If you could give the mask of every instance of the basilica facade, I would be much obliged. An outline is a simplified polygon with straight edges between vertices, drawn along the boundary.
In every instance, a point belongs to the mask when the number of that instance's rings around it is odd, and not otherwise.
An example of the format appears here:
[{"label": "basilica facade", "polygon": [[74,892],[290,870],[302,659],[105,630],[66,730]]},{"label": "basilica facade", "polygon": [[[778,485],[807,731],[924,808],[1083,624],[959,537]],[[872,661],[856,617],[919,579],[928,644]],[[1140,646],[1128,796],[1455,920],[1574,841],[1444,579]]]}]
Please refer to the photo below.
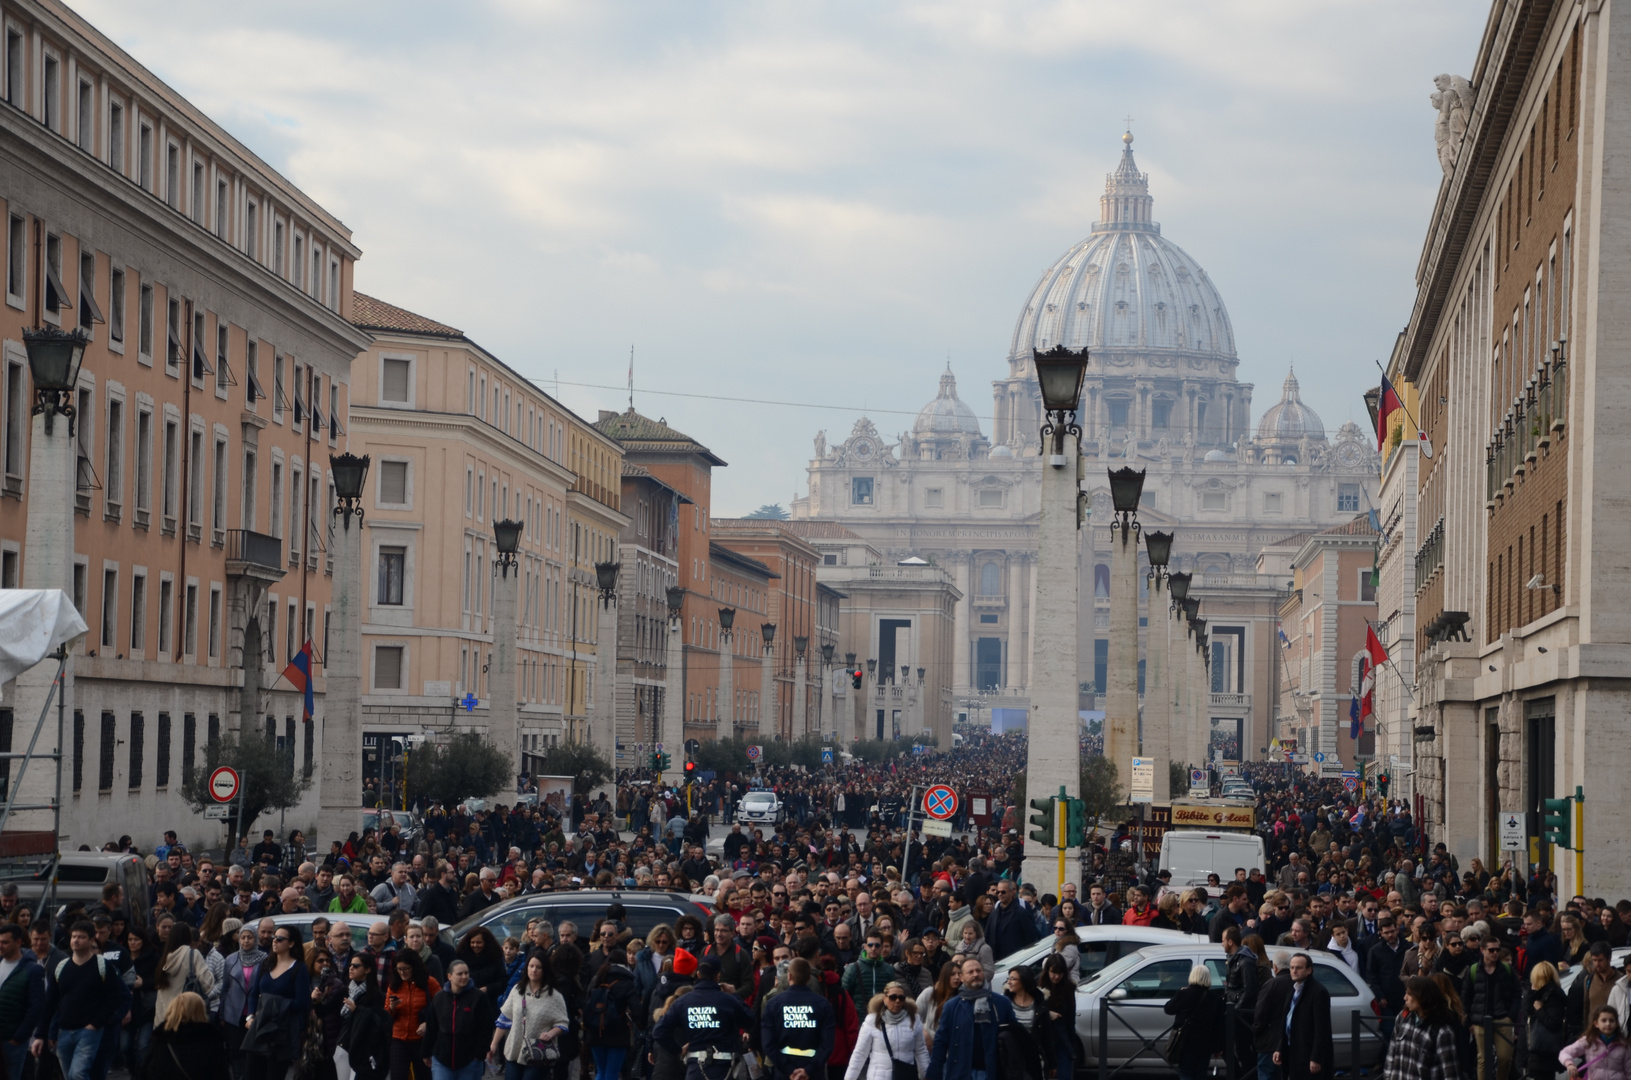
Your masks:
[{"label": "basilica facade", "polygon": [[[1301,718],[1275,716],[1281,665],[1276,608],[1291,586],[1291,576],[1264,551],[1363,514],[1375,498],[1380,461],[1369,434],[1350,422],[1332,434],[1300,398],[1296,375],[1288,373],[1276,402],[1252,425],[1252,385],[1239,381],[1235,338],[1220,291],[1197,261],[1161,233],[1145,173],[1138,171],[1128,133],[1118,167],[1107,178],[1098,224],[1045,270],[1023,303],[1000,376],[991,383],[993,421],[988,435],[948,369],[909,431],[888,439],[864,416],[841,441],[818,434],[808,470],[808,495],[794,502],[793,517],[839,523],[861,536],[890,563],[917,557],[945,569],[958,589],[950,675],[954,713],[975,722],[1020,723],[1028,713],[1039,505],[1041,401],[1032,362],[1033,350],[1088,348],[1090,360],[1078,413],[1090,511],[1079,538],[1079,679],[1084,710],[1100,707],[1108,648],[1110,517],[1107,470],[1128,466],[1147,470],[1140,523],[1176,533],[1172,567],[1193,572],[1211,638],[1213,737],[1254,757],[1275,737],[1299,729],[1309,741],[1336,749],[1338,711],[1345,716],[1347,701],[1310,702]],[[868,639],[846,644],[864,656],[913,651],[910,620],[874,610]]]}]

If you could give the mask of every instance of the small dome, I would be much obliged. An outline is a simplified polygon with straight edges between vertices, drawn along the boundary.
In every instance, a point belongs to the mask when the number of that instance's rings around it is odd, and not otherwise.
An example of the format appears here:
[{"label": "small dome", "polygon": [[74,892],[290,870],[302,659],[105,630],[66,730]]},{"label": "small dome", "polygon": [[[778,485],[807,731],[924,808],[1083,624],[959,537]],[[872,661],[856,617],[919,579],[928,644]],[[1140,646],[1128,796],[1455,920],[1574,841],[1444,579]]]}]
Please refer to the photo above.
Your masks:
[{"label": "small dome", "polygon": [[999,445],[990,450],[990,458],[1013,458],[1014,456],[1012,449],[1005,445]]},{"label": "small dome", "polygon": [[981,436],[980,427],[974,411],[957,396],[955,378],[949,367],[941,376],[937,397],[920,411],[914,423],[913,432],[920,437],[945,437],[959,435]]},{"label": "small dome", "polygon": [[1203,460],[1206,462],[1221,462],[1228,461],[1230,456],[1228,453],[1220,449],[1212,449],[1205,454]]},{"label": "small dome", "polygon": [[1257,440],[1262,443],[1274,444],[1295,443],[1305,438],[1324,441],[1325,435],[1322,421],[1313,410],[1301,402],[1298,383],[1292,371],[1284,382],[1282,400],[1265,413],[1257,428]]}]

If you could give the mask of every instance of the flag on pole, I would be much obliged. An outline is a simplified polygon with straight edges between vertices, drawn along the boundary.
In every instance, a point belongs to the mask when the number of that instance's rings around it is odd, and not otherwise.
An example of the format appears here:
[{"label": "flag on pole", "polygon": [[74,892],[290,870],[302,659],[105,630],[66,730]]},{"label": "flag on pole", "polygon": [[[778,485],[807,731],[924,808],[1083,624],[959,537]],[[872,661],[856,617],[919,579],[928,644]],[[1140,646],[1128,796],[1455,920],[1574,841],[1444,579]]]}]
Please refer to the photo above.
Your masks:
[{"label": "flag on pole", "polygon": [[1430,438],[1425,431],[1418,431],[1420,453],[1426,458],[1431,459],[1433,455],[1433,446]]},{"label": "flag on pole", "polygon": [[1360,658],[1360,673],[1361,677],[1358,706],[1359,717],[1360,721],[1374,713],[1374,679],[1375,669],[1367,656]]},{"label": "flag on pole", "polygon": [[1291,644],[1282,626],[1278,631],[1279,639],[1282,649],[1289,649]]},{"label": "flag on pole", "polygon": [[1387,649],[1381,643],[1373,625],[1367,622],[1367,632],[1366,649],[1373,669],[1378,668],[1389,660]]},{"label": "flag on pole", "polygon": [[1392,413],[1403,408],[1402,402],[1394,388],[1384,373],[1382,379],[1377,411],[1377,430],[1378,450],[1381,451],[1385,446],[1389,424],[1389,419]]},{"label": "flag on pole", "polygon": [[283,677],[304,693],[303,719],[308,722],[314,717],[314,689],[312,675],[312,642],[307,640],[300,651],[292,658],[282,673]]},{"label": "flag on pole", "polygon": [[1362,733],[1362,720],[1360,710],[1360,705],[1358,697],[1351,694],[1350,699],[1350,739],[1357,741]]}]

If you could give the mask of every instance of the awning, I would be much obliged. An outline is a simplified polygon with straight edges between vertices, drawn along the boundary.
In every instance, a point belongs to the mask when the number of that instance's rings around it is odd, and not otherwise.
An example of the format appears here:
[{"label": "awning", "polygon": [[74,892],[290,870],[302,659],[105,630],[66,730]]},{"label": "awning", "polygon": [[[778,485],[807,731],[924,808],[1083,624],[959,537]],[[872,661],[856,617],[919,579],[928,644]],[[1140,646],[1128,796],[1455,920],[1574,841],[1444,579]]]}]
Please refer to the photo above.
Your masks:
[{"label": "awning", "polygon": [[0,684],[9,681],[47,657],[61,645],[87,633],[88,627],[63,590],[0,589]]}]

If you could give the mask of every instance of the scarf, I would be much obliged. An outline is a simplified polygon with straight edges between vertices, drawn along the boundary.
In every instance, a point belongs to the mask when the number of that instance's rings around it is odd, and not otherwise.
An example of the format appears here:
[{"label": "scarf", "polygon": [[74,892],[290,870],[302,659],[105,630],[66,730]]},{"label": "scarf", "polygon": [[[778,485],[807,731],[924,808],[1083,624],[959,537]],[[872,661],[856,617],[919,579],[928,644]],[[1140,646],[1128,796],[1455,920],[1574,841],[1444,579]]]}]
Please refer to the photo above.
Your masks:
[{"label": "scarf", "polygon": [[350,1001],[355,1002],[360,998],[367,988],[367,983],[363,982],[349,981],[347,989],[347,997]]},{"label": "scarf", "polygon": [[911,1018],[910,1014],[903,1008],[899,1013],[892,1013],[889,1009],[885,1008],[880,1014],[887,1025],[894,1026],[909,1025]]},{"label": "scarf", "polygon": [[972,1004],[975,1023],[995,1023],[994,1011],[991,1004],[991,992],[984,987],[976,988],[963,987],[959,989],[958,995],[961,999]]}]

